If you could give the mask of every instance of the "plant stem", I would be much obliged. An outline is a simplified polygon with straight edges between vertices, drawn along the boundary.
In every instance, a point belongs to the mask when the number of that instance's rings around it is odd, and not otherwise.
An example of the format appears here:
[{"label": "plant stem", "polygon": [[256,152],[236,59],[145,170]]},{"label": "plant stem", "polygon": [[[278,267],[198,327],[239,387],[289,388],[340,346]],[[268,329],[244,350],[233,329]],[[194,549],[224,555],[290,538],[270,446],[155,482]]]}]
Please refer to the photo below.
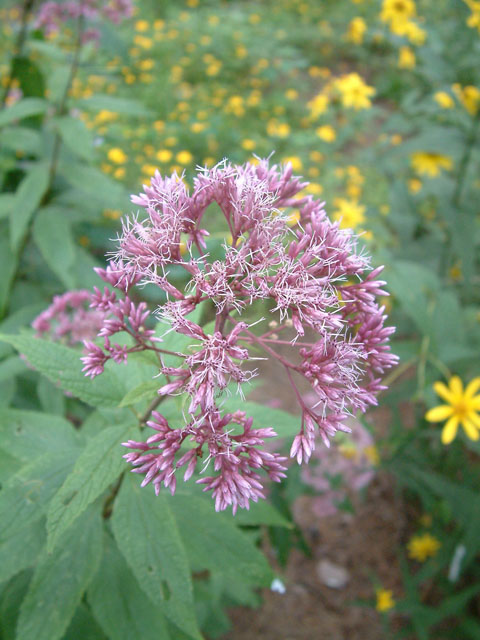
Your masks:
[{"label": "plant stem", "polygon": [[15,60],[22,55],[27,34],[27,26],[29,17],[32,11],[35,0],[25,0],[23,4],[21,23],[20,28],[14,48],[8,78],[0,104],[0,109],[5,108],[7,99],[14,80],[14,75],[13,73]]}]

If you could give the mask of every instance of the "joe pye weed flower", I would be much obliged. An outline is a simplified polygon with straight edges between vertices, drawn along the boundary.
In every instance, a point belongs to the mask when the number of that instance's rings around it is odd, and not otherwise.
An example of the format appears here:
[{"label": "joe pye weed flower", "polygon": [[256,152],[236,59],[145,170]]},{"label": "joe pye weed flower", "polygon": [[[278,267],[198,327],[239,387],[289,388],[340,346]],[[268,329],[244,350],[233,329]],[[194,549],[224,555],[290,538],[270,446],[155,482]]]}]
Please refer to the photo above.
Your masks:
[{"label": "joe pye weed flower", "polygon": [[[124,456],[135,472],[145,475],[142,485],[153,483],[157,494],[162,485],[175,492],[177,469],[185,467],[184,480],[200,470],[200,483],[214,495],[216,509],[246,507],[263,496],[261,471],[277,482],[284,478],[286,457],[263,449],[265,439],[275,437],[274,425],[254,426],[253,419],[240,409],[227,413],[222,407],[224,395],[233,386],[243,398],[242,388],[256,373],[254,365],[258,354],[275,359],[296,395],[302,423],[289,453],[301,463],[311,458],[317,432],[327,447],[337,430],[348,432],[346,417],[377,403],[382,374],[398,360],[391,353],[387,342],[394,328],[384,326],[386,315],[376,299],[385,294],[379,268],[373,270],[354,233],[328,218],[321,202],[311,196],[297,197],[307,184],[292,175],[291,163],[278,167],[265,160],[236,167],[225,161],[210,169],[198,169],[191,193],[176,174],[165,178],[157,171],[142,193],[131,200],[143,212],[124,219],[117,252],[106,269],[96,269],[108,286],[95,290],[90,306],[104,314],[98,337],[104,342],[85,341],[84,373],[92,378],[102,373],[106,360],[125,361],[132,351],[153,350],[161,361],[158,394],[162,397],[186,393],[185,416],[169,422],[160,411],[153,411],[147,424],[155,433],[144,442],[130,441],[123,444],[133,451]],[[156,318],[171,330],[189,337],[189,347],[181,353],[162,349],[161,338],[145,325],[150,312],[144,303],[134,304],[130,296],[131,288],[142,283],[154,284],[164,292],[168,300],[155,311]],[[211,259],[209,251],[209,206],[216,202],[228,226],[222,259]],[[214,312],[214,324],[208,332],[189,316],[200,304],[209,302]],[[310,383],[316,402],[305,405],[297,385],[301,379]],[[188,284],[180,291],[169,274],[173,266],[187,275]],[[117,332],[128,332],[134,346],[120,346],[110,341]],[[268,318],[247,318],[252,305],[261,300]],[[166,353],[170,359],[167,367],[163,359]]]}]

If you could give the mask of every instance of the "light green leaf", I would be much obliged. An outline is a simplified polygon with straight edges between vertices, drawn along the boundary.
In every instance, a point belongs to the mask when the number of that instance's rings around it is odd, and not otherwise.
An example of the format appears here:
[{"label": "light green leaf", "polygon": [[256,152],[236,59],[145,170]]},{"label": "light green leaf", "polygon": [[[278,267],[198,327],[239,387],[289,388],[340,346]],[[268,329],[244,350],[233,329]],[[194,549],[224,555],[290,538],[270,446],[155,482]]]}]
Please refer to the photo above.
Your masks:
[{"label": "light green leaf", "polygon": [[66,146],[74,153],[81,158],[88,161],[92,160],[94,153],[93,139],[92,135],[80,119],[67,116],[56,119],[56,124],[61,137]]},{"label": "light green leaf", "polygon": [[21,151],[28,154],[35,155],[39,155],[41,150],[41,137],[38,131],[26,127],[14,126],[10,126],[0,132],[0,146],[16,151]]},{"label": "light green leaf", "polygon": [[24,118],[45,113],[48,107],[48,102],[39,98],[26,98],[16,103],[12,106],[5,109],[0,113],[0,128],[15,121],[24,119]]},{"label": "light green leaf", "polygon": [[21,571],[34,565],[40,553],[46,542],[45,522],[42,518],[17,531],[14,536],[9,537],[6,541],[0,542],[0,581],[8,580]]},{"label": "light green leaf", "polygon": [[169,640],[171,636],[167,631],[166,622],[163,614],[144,593],[122,555],[118,550],[110,536],[106,536],[105,543],[105,550],[100,567],[87,592],[87,598],[95,617],[105,632],[111,640]]},{"label": "light green leaf", "polygon": [[25,551],[23,544],[31,541],[32,534],[29,529],[41,519],[47,508],[49,502],[64,480],[78,454],[78,449],[67,452],[44,455],[22,469],[16,474],[10,478],[5,487],[0,493],[0,513],[4,514],[0,524],[0,581],[8,579],[18,571],[28,566],[35,558]]},{"label": "light green leaf", "polygon": [[60,541],[57,553],[51,555],[45,550],[41,555],[26,596],[22,604],[17,629],[17,640],[57,640],[61,638],[74,614],[76,608],[80,602],[83,594],[97,570],[100,563],[102,552],[102,520],[99,505],[93,505],[83,513],[76,525],[67,531]]},{"label": "light green leaf", "polygon": [[23,373],[27,368],[26,363],[18,356],[12,356],[0,362],[0,381],[2,381],[14,377],[20,373]]},{"label": "light green leaf", "polygon": [[129,474],[125,478],[121,489],[115,502],[112,520],[112,527],[118,546],[145,592],[179,628],[195,638],[201,639],[194,613],[192,584],[188,559],[171,508],[170,503],[164,495],[155,496],[151,486],[141,490],[138,479]]},{"label": "light green leaf", "polygon": [[227,398],[222,407],[227,412],[233,412],[238,410],[245,411],[248,416],[252,417],[254,421],[253,428],[259,428],[272,427],[279,437],[291,437],[295,435],[299,432],[301,424],[301,418],[300,414],[296,415],[291,414],[279,409],[275,409],[259,403],[248,401],[242,401],[239,396],[232,396]]},{"label": "light green leaf", "polygon": [[96,168],[79,164],[70,164],[67,172],[63,177],[72,185],[86,194],[90,196],[101,205],[106,207],[123,209],[129,206],[128,194],[122,185]]},{"label": "light green leaf", "polygon": [[81,447],[83,443],[83,435],[74,429],[73,425],[62,417],[38,412],[14,409],[0,409],[0,438],[1,446],[12,455],[25,462],[29,462],[36,457],[49,453],[62,452]]},{"label": "light green leaf", "polygon": [[63,391],[50,382],[46,377],[42,376],[38,381],[36,390],[42,409],[47,413],[62,416],[65,414],[66,397]]},{"label": "light green leaf", "polygon": [[78,458],[72,471],[52,500],[48,510],[47,518],[48,550],[52,551],[62,535],[93,501],[99,496],[117,479],[121,472],[126,470],[126,464],[122,457],[123,453],[121,443],[129,439],[133,439],[138,429],[130,424],[112,426],[102,431],[89,441],[84,450]]},{"label": "light green leaf", "polygon": [[47,207],[39,210],[33,225],[33,237],[45,260],[52,270],[68,288],[75,288],[75,279],[71,271],[75,258],[76,248],[66,210],[55,207]]},{"label": "light green leaf", "polygon": [[133,99],[123,98],[107,95],[97,94],[89,98],[83,98],[76,100],[76,104],[79,108],[92,111],[96,113],[101,110],[108,110],[119,114],[133,116],[150,116],[152,112],[145,107],[141,102]]},{"label": "light green leaf", "polygon": [[27,230],[30,221],[33,215],[40,204],[49,184],[49,167],[45,164],[36,164],[23,179],[16,192],[10,215],[10,240],[12,248],[16,250],[21,242]]},{"label": "light green leaf", "polygon": [[81,371],[82,365],[79,352],[59,344],[26,335],[8,335],[0,334],[0,339],[12,345],[21,353],[26,356],[27,360],[39,371],[45,375],[55,384],[68,391],[85,402],[94,406],[117,407],[124,393],[119,385],[115,375],[112,371],[107,370],[99,376],[92,380],[84,376]]},{"label": "light green leaf", "polygon": [[136,403],[146,399],[153,399],[157,394],[157,392],[161,385],[158,380],[150,380],[141,383],[129,391],[127,393],[121,401],[119,407],[125,407],[136,404]]}]

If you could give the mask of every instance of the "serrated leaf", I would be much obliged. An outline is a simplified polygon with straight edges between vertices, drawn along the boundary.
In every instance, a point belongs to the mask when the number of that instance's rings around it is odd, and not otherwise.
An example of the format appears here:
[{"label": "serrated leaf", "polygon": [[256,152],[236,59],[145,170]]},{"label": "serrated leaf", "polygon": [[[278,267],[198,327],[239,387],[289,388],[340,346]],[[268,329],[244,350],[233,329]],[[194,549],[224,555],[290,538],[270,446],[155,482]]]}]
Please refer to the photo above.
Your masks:
[{"label": "serrated leaf", "polygon": [[0,334],[0,339],[12,345],[21,353],[26,356],[27,360],[40,372],[47,376],[54,384],[58,384],[61,388],[68,391],[85,402],[93,406],[116,407],[123,396],[123,392],[114,373],[108,370],[93,380],[84,376],[81,371],[82,365],[79,352],[75,350],[56,343],[25,335],[10,335]]},{"label": "serrated leaf", "polygon": [[41,554],[26,596],[21,607],[17,628],[17,640],[57,640],[62,637],[85,591],[98,568],[102,552],[102,521],[100,505],[93,505],[84,512],[75,526],[68,530],[62,538],[55,554],[49,554],[46,550]]},{"label": "serrated leaf", "polygon": [[24,467],[16,474],[10,478],[5,487],[0,493],[0,513],[4,514],[0,524],[0,581],[8,579],[17,572],[30,564],[33,559],[23,545],[29,542],[31,538],[30,528],[40,520],[46,511],[49,502],[69,472],[79,451],[73,450],[69,452],[44,455]]},{"label": "serrated leaf", "polygon": [[39,98],[24,98],[12,106],[5,109],[0,113],[0,128],[15,121],[24,119],[24,118],[45,113],[48,107],[48,102]]},{"label": "serrated leaf", "polygon": [[26,232],[31,219],[40,204],[49,184],[49,169],[48,165],[43,163],[35,165],[23,179],[15,194],[10,215],[10,240],[12,248],[16,251]]},{"label": "serrated leaf", "polygon": [[123,453],[121,446],[122,442],[134,437],[137,427],[130,424],[125,425],[113,426],[102,431],[89,441],[84,450],[78,458],[72,471],[52,500],[47,515],[48,550],[52,551],[60,538],[63,534],[90,504],[94,501],[117,479],[121,472],[126,470],[126,464],[122,457]]},{"label": "serrated leaf", "polygon": [[70,422],[59,416],[31,411],[12,409],[0,409],[0,438],[1,446],[15,457],[26,462],[32,461],[35,457],[48,453],[61,452],[80,447],[83,442],[82,434],[75,430]]},{"label": "serrated leaf", "polygon": [[132,572],[110,536],[106,536],[104,553],[100,567],[87,592],[88,601],[96,619],[111,640],[171,640],[163,613],[154,605],[141,588]]},{"label": "serrated leaf", "polygon": [[158,380],[153,380],[147,381],[141,383],[129,391],[127,393],[121,401],[119,405],[121,407],[125,407],[133,405],[142,400],[154,398],[161,384]]},{"label": "serrated leaf", "polygon": [[76,249],[70,224],[67,217],[68,211],[55,207],[47,207],[39,210],[33,225],[33,237],[46,262],[52,270],[68,288],[74,288],[76,282],[71,270],[75,258]]},{"label": "serrated leaf", "polygon": [[93,138],[90,132],[82,121],[77,118],[67,116],[56,119],[56,124],[61,137],[68,149],[81,158],[88,161],[92,160],[94,153]]},{"label": "serrated leaf", "polygon": [[152,487],[140,488],[138,479],[129,474],[125,478],[121,489],[115,502],[112,520],[112,527],[118,546],[145,592],[156,604],[161,606],[166,615],[182,630],[194,638],[201,639],[194,613],[192,584],[189,565],[185,549],[168,501],[164,495],[155,496]]},{"label": "serrated leaf", "polygon": [[[267,586],[273,578],[273,573],[264,556],[249,537],[238,529],[231,515],[216,513],[213,504],[209,504],[201,496],[189,495],[178,492],[169,502],[193,570],[201,570],[205,569],[229,575],[234,581],[239,574],[248,581]],[[192,532],[192,522],[194,527]]]}]

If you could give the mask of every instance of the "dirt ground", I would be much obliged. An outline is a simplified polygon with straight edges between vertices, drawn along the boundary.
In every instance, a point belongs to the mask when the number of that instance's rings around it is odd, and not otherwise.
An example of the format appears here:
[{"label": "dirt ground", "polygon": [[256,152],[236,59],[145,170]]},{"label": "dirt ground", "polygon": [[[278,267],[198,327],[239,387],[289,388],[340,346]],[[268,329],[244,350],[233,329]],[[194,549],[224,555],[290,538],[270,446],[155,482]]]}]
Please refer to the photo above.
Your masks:
[{"label": "dirt ground", "polygon": [[[399,519],[399,508],[389,477],[378,475],[370,486],[364,504],[357,504],[355,516],[343,513],[320,519],[311,511],[311,498],[301,498],[295,506],[295,517],[312,549],[313,557],[307,557],[296,549],[291,553],[285,575],[286,592],[281,594],[266,590],[262,593],[263,605],[257,610],[239,608],[229,611],[233,626],[232,631],[223,637],[227,640],[386,640],[379,615],[373,608],[356,606],[353,601],[374,599],[373,575],[386,588],[398,593],[400,582],[395,551],[404,526]],[[347,570],[348,582],[343,588],[335,589],[322,584],[319,574],[319,562],[327,560]]]}]

